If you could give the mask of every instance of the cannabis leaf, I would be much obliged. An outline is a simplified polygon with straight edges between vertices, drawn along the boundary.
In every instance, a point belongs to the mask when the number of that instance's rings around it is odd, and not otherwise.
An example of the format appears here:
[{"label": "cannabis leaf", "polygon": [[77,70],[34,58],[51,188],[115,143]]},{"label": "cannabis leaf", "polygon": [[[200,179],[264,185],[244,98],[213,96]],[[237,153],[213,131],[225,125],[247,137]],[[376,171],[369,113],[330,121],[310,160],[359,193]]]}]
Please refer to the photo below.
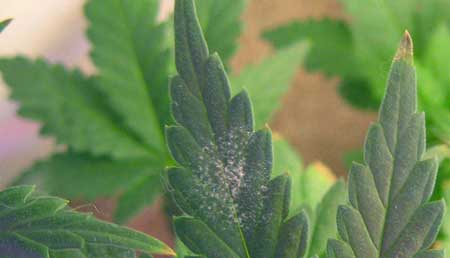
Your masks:
[{"label": "cannabis leaf", "polygon": [[[135,133],[136,137],[145,143],[158,154],[163,153],[165,148],[163,137],[158,119],[163,120],[162,124],[167,121],[167,111],[162,114],[156,114],[156,107],[164,108],[168,106],[168,99],[161,82],[159,78],[167,75],[168,57],[170,52],[164,48],[165,36],[163,28],[156,24],[156,17],[158,9],[158,1],[152,0],[140,0],[130,3],[120,0],[115,0],[105,5],[103,1],[94,0],[89,2],[85,7],[86,15],[91,22],[87,33],[93,45],[91,56],[99,72],[99,87],[110,102],[112,109],[122,116],[126,125]],[[108,15],[114,13],[118,15]]]},{"label": "cannabis leaf", "polygon": [[[355,73],[355,68],[359,69],[354,66],[355,61],[351,54],[352,45],[351,32],[346,24],[340,21],[335,21],[328,19],[316,21],[311,20],[304,22],[295,21],[291,23],[281,26],[263,33],[263,37],[275,46],[276,48],[281,49],[288,47],[302,40],[308,40],[312,42],[311,47],[308,52],[305,62],[305,66],[309,69],[314,70],[320,70],[329,75],[337,75],[335,74],[345,75]],[[336,60],[340,60],[344,58],[349,62],[336,62]]]},{"label": "cannabis leaf", "polygon": [[177,124],[166,129],[166,135],[170,151],[179,166],[168,169],[168,177],[175,201],[186,214],[174,219],[175,228],[178,236],[191,251],[206,257],[303,257],[306,245],[308,224],[306,214],[302,212],[288,219],[290,185],[288,176],[283,175],[270,180],[272,164],[272,145],[270,130],[264,129],[254,132],[251,105],[247,93],[244,91],[231,98],[229,81],[220,59],[217,54],[210,55],[196,16],[193,0],[177,0],[175,8],[175,35],[176,49],[175,53],[178,75],[172,79],[170,87],[172,102],[172,111]]},{"label": "cannabis leaf", "polygon": [[246,66],[239,74],[230,77],[231,84],[236,85],[232,91],[232,96],[244,89],[248,92],[253,104],[255,125],[257,128],[261,127],[271,119],[276,110],[280,109],[281,103],[281,99],[288,90],[295,75],[302,61],[307,49],[307,44],[301,43],[283,49],[264,59],[259,64]]},{"label": "cannabis leaf", "polygon": [[197,0],[196,2],[199,21],[204,32],[204,36],[209,45],[209,49],[213,52],[221,53],[220,54],[223,61],[227,66],[230,59],[238,48],[237,40],[241,33],[242,32],[243,24],[241,20],[241,16],[245,8],[248,1],[246,0],[226,0],[222,1],[210,0]]},{"label": "cannabis leaf", "polygon": [[304,167],[298,155],[286,141],[275,135],[273,145],[274,152],[273,177],[280,171],[288,171],[291,177],[290,210],[290,214],[294,215],[304,209],[310,218],[309,243],[306,250],[305,257],[310,257],[314,255],[325,257],[326,251],[326,243],[328,239],[337,237],[337,229],[335,220],[338,206],[346,202],[346,188],[344,182],[340,180],[336,182],[334,175],[321,164],[312,164],[305,168]]},{"label": "cannabis leaf", "polygon": [[[345,13],[351,16],[351,22],[335,21],[329,19],[317,20],[295,21],[270,30],[264,33],[264,37],[277,48],[283,48],[306,38],[311,39],[311,50],[307,53],[305,66],[308,70],[321,71],[330,75],[337,75],[341,78],[339,88],[341,95],[355,107],[376,109],[379,105],[384,92],[386,77],[390,64],[387,60],[391,57],[398,41],[398,37],[405,28],[409,29],[415,37],[416,50],[415,57],[415,62],[419,76],[417,81],[420,86],[418,90],[419,109],[424,111],[428,114],[426,118],[427,130],[427,142],[432,145],[450,144],[450,79],[448,71],[450,56],[450,52],[447,47],[450,43],[450,1],[434,0],[427,1],[369,0],[364,2],[352,0],[339,0]],[[440,166],[437,182],[438,191],[436,197],[441,197],[442,182],[450,178],[450,164],[448,160]]]},{"label": "cannabis leaf", "polygon": [[0,257],[30,258],[83,257],[135,257],[135,251],[151,254],[157,254],[174,255],[173,251],[163,243],[142,233],[95,219],[91,215],[77,212],[66,207],[67,201],[59,198],[34,194],[34,186],[17,186],[0,191]]},{"label": "cannabis leaf", "polygon": [[[118,196],[118,204],[114,217],[117,222],[125,222],[144,207],[152,202],[161,190],[161,173],[172,161],[165,147],[163,136],[164,126],[172,123],[169,108],[168,78],[173,69],[172,62],[171,21],[157,22],[156,15],[159,8],[157,0],[137,0],[132,3],[122,0],[105,1],[89,0],[84,11],[89,23],[88,36],[92,45],[92,58],[98,71],[95,76],[87,76],[76,70],[69,70],[59,65],[52,65],[41,59],[34,61],[21,57],[0,59],[0,66],[4,79],[11,88],[12,98],[20,103],[19,113],[23,116],[43,123],[41,134],[55,136],[58,143],[67,144],[68,151],[37,163],[23,174],[15,183],[38,184],[49,193],[72,199],[92,200],[99,197]],[[255,98],[254,110],[259,124],[267,123],[294,75],[296,66],[302,61],[302,47],[294,47],[290,50],[277,52],[260,64],[253,66],[232,78],[245,84],[251,94],[264,88],[267,95]],[[237,47],[237,40],[243,27],[240,18],[247,1],[226,0],[220,1],[198,0],[199,7],[202,11],[201,20],[211,47],[223,56],[231,57]],[[258,88],[254,88],[246,82],[271,69],[278,71],[270,79],[258,84]],[[289,55],[299,55],[290,59]],[[265,106],[264,101],[272,104]]]},{"label": "cannabis leaf", "polygon": [[437,201],[429,202],[434,186],[438,166],[436,158],[428,159],[422,159],[425,149],[425,119],[423,113],[417,113],[416,86],[415,70],[413,64],[412,41],[406,32],[392,64],[385,97],[380,110],[379,121],[371,126],[367,135],[364,153],[365,165],[354,163],[349,173],[349,195],[350,205],[340,206],[337,217],[338,230],[342,240],[330,240],[328,244],[328,257],[396,257],[443,257],[443,252],[434,250],[427,250],[433,243],[438,233],[445,209],[444,201]]},{"label": "cannabis leaf", "polygon": [[[450,213],[448,212],[447,212],[444,218],[443,222],[442,231],[444,235],[443,240],[442,238],[443,248],[446,250],[450,250]],[[446,201],[447,208],[449,205],[450,207],[450,188],[447,188],[444,194]]]},{"label": "cannabis leaf", "polygon": [[[383,93],[385,78],[381,74],[388,70],[390,64],[384,60],[389,59],[398,40],[398,36],[404,28],[409,28],[415,36],[417,45],[416,62],[421,75],[418,79],[421,84],[422,77],[427,77],[426,72],[422,72],[422,66],[432,73],[438,73],[442,75],[442,70],[448,66],[448,55],[446,50],[449,40],[445,33],[450,27],[450,5],[449,1],[433,0],[424,2],[418,1],[403,1],[387,0],[382,2],[371,0],[363,3],[355,0],[340,0],[346,13],[352,16],[352,22],[334,21],[328,19],[320,20],[295,21],[277,28],[272,29],[264,33],[264,37],[271,42],[278,48],[284,47],[308,37],[313,42],[312,47],[307,56],[306,67],[311,70],[320,70],[332,75],[339,75],[342,79],[340,87],[342,95],[354,105],[365,108],[375,108],[381,100]],[[435,75],[433,86],[424,85],[419,90],[419,105],[432,116],[432,112],[427,111],[437,109],[450,113],[448,104],[449,88],[448,76],[445,80],[440,75]],[[448,139],[448,132],[435,132],[434,128],[442,119],[431,119],[429,136]],[[445,93],[437,99],[446,99],[437,105],[431,106],[423,95],[433,95],[434,91]],[[436,61],[440,63],[439,67],[432,63]]]},{"label": "cannabis leaf", "polygon": [[[69,71],[60,65],[51,65],[40,59],[34,61],[21,57],[0,59],[0,68],[4,79],[12,89],[12,98],[20,102],[19,114],[44,123],[40,133],[56,137],[58,143],[68,144],[68,152],[63,155],[57,154],[48,160],[39,162],[27,171],[17,183],[36,183],[43,180],[43,189],[52,194],[61,195],[67,198],[80,198],[90,200],[100,196],[120,196],[115,216],[116,221],[124,222],[152,201],[161,188],[161,174],[170,158],[166,149],[163,134],[164,124],[171,120],[169,113],[169,99],[167,87],[171,56],[169,40],[167,33],[167,23],[157,23],[156,16],[159,0],[140,0],[130,3],[120,0],[109,1],[89,0],[86,6],[86,14],[90,23],[88,34],[93,47],[92,58],[98,70],[97,75],[89,77],[76,70]],[[129,197],[136,197],[132,202]],[[119,14],[112,17],[111,13]]]}]

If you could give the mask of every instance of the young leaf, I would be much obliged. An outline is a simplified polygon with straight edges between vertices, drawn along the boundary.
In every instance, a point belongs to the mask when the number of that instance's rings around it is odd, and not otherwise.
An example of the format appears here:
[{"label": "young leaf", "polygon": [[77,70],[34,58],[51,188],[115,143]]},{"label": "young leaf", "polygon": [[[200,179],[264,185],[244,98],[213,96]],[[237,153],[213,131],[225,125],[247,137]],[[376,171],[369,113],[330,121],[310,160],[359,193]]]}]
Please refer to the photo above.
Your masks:
[{"label": "young leaf", "polygon": [[423,113],[417,113],[416,86],[415,70],[413,66],[412,40],[406,32],[392,64],[385,97],[380,110],[379,121],[370,127],[365,144],[364,157],[365,165],[354,163],[349,173],[349,195],[350,205],[340,206],[337,217],[338,230],[342,240],[333,240],[328,243],[328,257],[344,257],[443,257],[443,252],[427,250],[435,240],[443,217],[445,206],[443,201],[429,202],[434,186],[438,164],[436,159],[422,159],[425,151],[425,122]]},{"label": "young leaf", "polygon": [[138,251],[149,254],[157,254],[174,255],[173,251],[163,243],[142,233],[123,227],[100,221],[87,214],[76,212],[66,207],[67,201],[54,197],[33,195],[34,187],[28,186],[19,186],[9,188],[0,192],[0,257],[27,258],[85,257],[135,257],[135,252]]},{"label": "young leaf", "polygon": [[270,131],[266,129],[253,131],[253,118],[250,101],[245,91],[231,98],[229,82],[224,68],[217,54],[210,55],[196,16],[194,0],[177,0],[175,7],[175,35],[176,49],[175,53],[178,75],[173,78],[170,87],[172,102],[172,111],[177,124],[166,129],[167,142],[172,155],[179,165],[168,170],[169,181],[175,201],[186,215],[175,218],[175,228],[178,236],[189,249],[200,256],[212,257],[303,257],[306,250],[308,231],[308,219],[304,212],[288,218],[290,185],[288,176],[283,175],[270,180],[272,165],[272,144]]},{"label": "young leaf", "polygon": [[[35,62],[21,58],[3,60],[2,74],[12,90],[12,97],[21,104],[20,112],[23,116],[42,122],[44,127],[42,133],[56,137],[59,143],[67,144],[70,158],[61,161],[59,156],[41,162],[30,169],[18,182],[39,183],[43,181],[47,191],[68,198],[92,199],[106,194],[118,196],[119,202],[115,218],[120,222],[125,221],[154,199],[154,194],[163,187],[154,187],[162,181],[158,175],[171,161],[166,150],[160,140],[164,126],[173,122],[169,112],[168,76],[171,72],[171,32],[167,22],[156,22],[156,15],[159,5],[157,0],[137,0],[132,3],[122,0],[103,1],[89,0],[85,9],[89,24],[88,35],[93,47],[92,58],[98,69],[97,75],[90,77],[81,75],[78,71],[69,71],[58,65],[50,65],[40,60]],[[234,53],[242,24],[240,20],[246,1],[227,0],[221,1],[198,0],[199,7],[202,11],[202,21],[208,32],[206,36],[214,49],[229,57]],[[301,58],[287,58],[288,50],[270,58],[278,67],[271,67],[264,63],[250,69],[250,74],[242,73],[246,81],[251,81],[250,76],[258,77],[256,70],[276,69],[281,71],[269,79],[274,84],[266,88],[286,89],[289,74],[293,75],[294,71],[290,64],[300,62]],[[272,111],[257,103],[255,109],[258,124],[263,124]],[[282,94],[278,91],[264,102],[277,103]],[[67,167],[67,176],[55,167]],[[123,178],[129,171],[130,178],[124,183]],[[81,165],[80,158],[90,165]],[[300,49],[290,54],[301,54]],[[99,176],[106,176],[104,181],[99,180]],[[137,160],[137,166],[128,165]],[[87,169],[76,174],[77,169]],[[130,197],[137,198],[130,202]],[[39,181],[22,181],[32,179]]]}]

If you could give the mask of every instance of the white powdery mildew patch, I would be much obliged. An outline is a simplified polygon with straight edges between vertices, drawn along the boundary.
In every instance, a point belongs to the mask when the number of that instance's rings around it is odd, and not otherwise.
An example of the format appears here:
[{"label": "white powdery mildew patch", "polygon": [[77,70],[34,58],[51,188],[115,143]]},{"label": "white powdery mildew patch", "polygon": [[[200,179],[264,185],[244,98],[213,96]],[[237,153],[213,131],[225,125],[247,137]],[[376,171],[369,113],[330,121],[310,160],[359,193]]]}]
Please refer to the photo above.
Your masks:
[{"label": "white powdery mildew patch", "polygon": [[[212,182],[212,198],[216,200],[226,200],[227,209],[218,212],[228,212],[229,222],[238,223],[244,230],[254,224],[248,225],[249,222],[259,221],[260,211],[263,205],[263,201],[267,188],[264,184],[260,189],[247,189],[254,186],[248,184],[245,179],[246,159],[246,150],[251,133],[243,128],[234,129],[228,132],[226,139],[218,139],[219,149],[225,152],[221,155],[211,153],[212,149],[208,147],[204,149],[213,155],[210,156],[217,157],[222,156],[223,160],[218,158],[214,161],[214,165],[209,167],[214,170],[204,174],[209,174],[212,178],[216,178],[216,182]],[[247,202],[252,203],[238,203],[237,200],[245,193]],[[246,209],[240,206],[252,207],[250,209]],[[261,168],[265,165],[259,164]],[[247,181],[252,179],[247,178]]]},{"label": "white powdery mildew patch", "polygon": [[[222,230],[233,227],[237,224],[244,230],[254,226],[255,221],[261,222],[260,211],[263,207],[264,197],[268,188],[264,185],[257,189],[248,189],[248,187],[253,187],[244,180],[246,164],[246,148],[251,134],[242,128],[229,131],[226,139],[219,139],[217,145],[213,143],[202,147],[202,152],[198,157],[202,166],[196,168],[195,186],[193,190],[196,200],[196,204],[199,211],[209,222],[216,226],[220,225]],[[237,201],[245,191],[247,203],[240,203],[240,208]],[[262,164],[258,164],[261,168],[265,166]],[[244,207],[252,207],[248,210]]]},{"label": "white powdery mildew patch", "polygon": [[203,153],[198,157],[202,162],[203,166],[199,167],[197,172],[197,176],[195,180],[196,184],[195,191],[197,191],[197,195],[200,199],[198,203],[200,211],[203,215],[207,217],[209,221],[217,225],[226,223],[226,228],[234,223],[234,211],[233,200],[231,196],[225,179],[223,175],[224,167],[222,160],[218,158],[216,146],[212,144],[208,146],[204,146],[202,150]]}]

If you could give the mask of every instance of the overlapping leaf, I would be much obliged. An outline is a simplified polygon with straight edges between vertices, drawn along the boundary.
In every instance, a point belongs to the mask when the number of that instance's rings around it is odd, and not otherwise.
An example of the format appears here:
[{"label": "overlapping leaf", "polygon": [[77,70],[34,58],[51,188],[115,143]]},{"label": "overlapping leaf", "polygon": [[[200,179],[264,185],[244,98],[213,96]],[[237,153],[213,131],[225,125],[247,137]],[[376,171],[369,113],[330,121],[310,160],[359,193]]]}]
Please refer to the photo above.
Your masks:
[{"label": "overlapping leaf", "polygon": [[83,154],[77,154],[70,151],[66,153],[56,154],[46,161],[39,161],[32,167],[27,170],[13,182],[14,185],[36,183],[49,194],[65,196],[65,198],[92,201],[99,197],[108,197],[117,195],[119,192],[119,199],[114,216],[115,221],[122,223],[134,215],[138,214],[140,210],[152,203],[156,197],[161,191],[163,164],[147,159],[121,160],[114,160],[105,157],[101,158],[95,158],[89,155]]},{"label": "overlapping leaf", "polygon": [[[425,2],[417,1],[396,1],[392,0],[382,1],[371,0],[364,3],[352,0],[342,0],[345,12],[352,16],[352,22],[331,21],[327,19],[319,21],[294,22],[267,32],[265,37],[277,47],[282,47],[307,37],[313,38],[314,45],[308,55],[307,60],[318,60],[317,63],[305,63],[308,69],[325,71],[325,73],[336,74],[342,77],[341,87],[344,97],[357,106],[364,107],[373,107],[373,101],[380,102],[384,87],[385,77],[381,75],[387,71],[389,66],[388,60],[402,30],[406,28],[411,29],[416,38],[417,51],[420,63],[424,63],[429,57],[429,52],[434,52],[434,56],[442,60],[441,65],[433,67],[429,62],[424,66],[429,69],[440,70],[447,66],[446,49],[436,45],[448,45],[442,37],[444,29],[448,30],[450,22],[450,2],[443,0],[433,0]],[[422,98],[423,93],[432,95],[433,91],[424,87],[419,90],[420,102],[424,108],[428,106]],[[449,95],[447,90],[448,81],[442,81],[437,78],[439,83],[434,87],[446,92],[445,96]],[[442,110],[450,110],[447,105],[441,104],[438,108]],[[440,36],[439,41],[434,40]]]},{"label": "overlapping leaf", "polygon": [[86,11],[90,24],[88,33],[93,45],[92,57],[99,71],[95,77],[85,77],[78,71],[69,71],[58,65],[49,65],[44,60],[31,61],[21,57],[0,60],[0,69],[5,80],[12,89],[12,98],[20,102],[19,114],[43,123],[42,133],[55,136],[59,142],[68,145],[69,152],[65,155],[57,155],[32,167],[21,179],[36,178],[40,181],[25,181],[33,183],[43,182],[44,190],[68,198],[74,197],[88,199],[104,196],[119,195],[118,209],[115,216],[118,221],[124,222],[146,205],[151,203],[161,186],[161,174],[169,159],[163,137],[163,126],[170,121],[169,108],[168,83],[169,65],[171,58],[167,24],[155,21],[158,8],[158,0],[141,0],[130,3],[121,0],[107,1],[92,0],[87,2]]},{"label": "overlapping leaf", "polygon": [[[327,74],[337,75],[341,77],[339,88],[341,95],[353,105],[360,108],[376,109],[381,101],[386,79],[386,75],[390,65],[387,61],[392,55],[401,33],[405,29],[410,30],[415,38],[416,52],[416,63],[419,74],[418,81],[420,86],[418,90],[419,109],[428,113],[426,118],[427,130],[427,139],[430,145],[449,145],[450,131],[450,83],[448,73],[450,54],[447,47],[450,43],[450,2],[445,0],[416,1],[400,0],[369,0],[364,2],[355,0],[339,0],[342,4],[344,12],[351,17],[349,22],[333,21],[328,19],[320,20],[295,21],[265,33],[265,37],[278,48],[287,46],[305,38],[311,38],[313,44],[307,55],[306,60],[316,60],[316,62],[306,62],[306,68],[315,71],[320,70]],[[445,175],[450,175],[450,166],[448,161],[441,165],[438,175],[438,188],[442,187]],[[438,194],[442,192],[439,188]]]},{"label": "overlapping leaf", "polygon": [[426,159],[422,158],[426,148],[425,139],[425,127],[424,114],[417,112],[416,76],[413,65],[412,42],[410,36],[406,33],[395,57],[392,66],[385,96],[380,110],[379,121],[370,127],[366,140],[364,154],[365,165],[354,163],[350,171],[349,180],[349,195],[350,205],[341,206],[338,211],[337,221],[339,232],[342,240],[331,240],[328,244],[328,257],[382,257],[386,258],[417,257],[443,257],[443,251],[428,250],[437,236],[444,212],[445,206],[443,201],[429,201],[433,191],[438,165],[436,158]]},{"label": "overlapping leaf", "polygon": [[337,237],[336,217],[338,206],[346,202],[346,189],[345,184],[341,181],[336,182],[335,176],[323,165],[317,163],[304,168],[302,162],[297,154],[288,143],[277,136],[273,143],[274,152],[273,177],[281,171],[288,171],[292,180],[290,208],[290,214],[294,215],[304,209],[307,213],[310,220],[309,240],[305,257],[312,257],[314,254],[324,258],[326,254],[326,243],[328,239]]},{"label": "overlapping leaf", "polygon": [[[27,171],[17,182],[38,183],[42,181],[46,191],[69,198],[74,197],[88,199],[110,195],[120,196],[116,215],[117,221],[124,222],[153,200],[160,187],[160,173],[170,161],[162,138],[164,125],[172,123],[169,113],[168,75],[172,73],[171,29],[168,22],[156,22],[156,14],[159,6],[157,0],[138,0],[131,3],[123,0],[104,1],[89,0],[85,9],[89,24],[88,36],[92,44],[92,58],[98,70],[94,77],[84,76],[77,71],[69,71],[58,65],[50,65],[41,60],[31,61],[23,58],[3,59],[1,68],[4,78],[12,89],[12,98],[20,102],[20,113],[24,116],[43,123],[43,133],[56,137],[58,142],[67,144],[70,153],[63,158],[59,155],[41,162]],[[242,30],[242,21],[240,20],[246,1],[225,0],[221,1],[198,0],[199,7],[202,11],[201,20],[212,48],[228,59],[237,49],[238,37]],[[301,49],[282,51],[273,55],[270,59],[239,74],[236,80],[245,82],[270,69],[277,69],[277,73],[264,83],[260,83],[270,95],[260,100],[255,97],[255,110],[258,125],[267,122],[272,111],[265,105],[259,104],[263,101],[273,104],[270,108],[275,108],[295,71],[295,64],[301,63]],[[123,178],[128,172],[130,179],[125,184]],[[289,54],[298,55],[298,58],[288,58]],[[63,187],[69,179],[71,187]],[[99,180],[99,176],[106,176],[104,181]],[[81,159],[90,165],[81,164]],[[248,87],[251,94],[254,88]],[[137,165],[128,165],[137,161]]]},{"label": "overlapping leaf", "polygon": [[229,82],[224,68],[217,54],[210,55],[196,16],[193,0],[177,0],[175,11],[175,31],[177,76],[172,79],[171,85],[172,111],[177,124],[167,128],[166,133],[169,148],[179,167],[169,168],[168,175],[175,201],[187,215],[175,218],[175,227],[178,236],[190,250],[202,256],[212,257],[303,257],[306,247],[308,223],[305,213],[300,213],[288,218],[290,185],[288,176],[283,175],[270,180],[272,165],[272,144],[270,132],[266,129],[254,132],[251,104],[246,91],[242,92],[231,98]]},{"label": "overlapping leaf", "polygon": [[228,65],[230,59],[238,48],[238,39],[243,29],[243,24],[241,21],[241,16],[245,8],[248,1],[246,0],[226,0],[222,1],[210,0],[197,0],[196,2],[199,21],[204,32],[204,36],[208,43],[209,49],[213,52],[220,53],[222,59],[225,64]]},{"label": "overlapping leaf", "polygon": [[27,258],[85,257],[93,258],[98,257],[135,257],[137,251],[149,254],[158,254],[173,255],[173,251],[163,243],[142,233],[137,232],[127,228],[100,221],[87,214],[76,212],[66,207],[67,201],[54,197],[33,195],[34,187],[28,186],[16,186],[0,192],[0,257]]}]

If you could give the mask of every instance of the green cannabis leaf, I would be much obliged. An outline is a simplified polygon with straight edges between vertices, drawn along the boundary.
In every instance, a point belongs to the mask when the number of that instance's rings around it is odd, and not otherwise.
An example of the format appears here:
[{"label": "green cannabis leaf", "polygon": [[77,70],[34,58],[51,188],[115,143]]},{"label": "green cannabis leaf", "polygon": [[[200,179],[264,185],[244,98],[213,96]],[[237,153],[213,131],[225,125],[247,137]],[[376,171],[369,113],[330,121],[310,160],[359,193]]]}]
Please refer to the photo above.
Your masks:
[{"label": "green cannabis leaf", "polygon": [[429,202],[434,186],[438,165],[436,158],[426,159],[422,158],[426,148],[425,139],[425,122],[424,114],[417,112],[416,76],[413,64],[412,40],[406,32],[392,64],[385,97],[380,110],[379,121],[371,126],[366,138],[364,154],[365,165],[354,163],[349,173],[349,195],[350,205],[339,206],[337,221],[338,229],[342,240],[330,240],[328,244],[328,257],[390,257],[394,258],[407,257],[443,257],[443,251],[427,250],[433,243],[438,233],[444,215],[445,203],[441,201]]},{"label": "green cannabis leaf", "polygon": [[272,144],[270,130],[264,129],[254,132],[251,103],[245,90],[231,98],[229,82],[224,68],[217,54],[210,55],[196,16],[193,0],[177,0],[175,8],[175,36],[176,48],[175,53],[178,75],[172,79],[170,86],[172,102],[172,111],[177,124],[166,129],[167,142],[172,155],[179,165],[168,170],[169,181],[175,201],[186,214],[175,218],[174,222],[177,235],[190,250],[202,256],[215,257],[303,257],[306,247],[308,224],[306,213],[300,213],[288,218],[290,185],[288,176],[283,175],[270,180],[272,164]]},{"label": "green cannabis leaf", "polygon": [[[447,212],[444,218],[443,222],[442,231],[444,235],[443,239],[441,240],[443,245],[443,248],[446,250],[450,250],[450,213],[448,212]],[[450,197],[450,188],[447,188],[444,194],[445,198],[447,201],[446,203],[447,207],[450,206],[450,201],[449,203]]]},{"label": "green cannabis leaf", "polygon": [[340,179],[337,183],[333,174],[320,164],[312,164],[305,168],[304,167],[298,155],[288,143],[288,142],[275,135],[273,143],[274,160],[272,177],[278,176],[280,171],[288,171],[291,178],[292,184],[290,196],[290,214],[294,215],[304,209],[310,218],[309,243],[306,250],[305,257],[310,257],[314,255],[325,257],[326,253],[326,243],[328,239],[337,237],[337,229],[335,220],[338,206],[345,203],[347,199],[345,184]]},{"label": "green cannabis leaf", "polygon": [[[14,182],[17,184],[38,184],[49,193],[71,199],[93,200],[98,197],[118,196],[118,204],[114,217],[117,222],[125,222],[144,207],[152,202],[162,189],[162,170],[173,162],[165,147],[164,126],[173,122],[169,112],[168,76],[172,73],[172,32],[171,21],[157,22],[156,17],[159,5],[157,0],[136,0],[132,4],[122,0],[105,1],[90,0],[84,9],[89,23],[88,36],[92,45],[92,59],[97,69],[97,75],[87,76],[76,70],[69,70],[59,65],[52,65],[41,59],[34,61],[21,57],[0,59],[0,69],[6,82],[12,89],[12,98],[20,103],[19,113],[24,117],[42,122],[41,134],[56,137],[58,143],[67,145],[68,151],[38,162]],[[247,87],[251,94],[265,88],[266,96],[254,97],[256,120],[259,126],[268,121],[295,72],[295,68],[302,60],[303,51],[301,46],[275,53],[266,60],[232,77]],[[198,0],[202,23],[207,32],[206,36],[212,48],[229,59],[237,47],[237,39],[242,30],[241,17],[246,1],[226,0],[222,1]],[[271,69],[278,71],[270,79],[262,82],[254,89],[246,82]],[[299,55],[290,59],[289,55]]]},{"label": "green cannabis leaf", "polygon": [[253,104],[255,124],[256,128],[260,128],[271,119],[276,110],[280,109],[281,103],[281,99],[288,90],[291,83],[307,50],[307,45],[302,43],[283,49],[268,57],[258,64],[245,67],[238,75],[231,76],[230,80],[233,85],[237,85],[233,89],[232,94],[234,95],[244,89],[248,92]]},{"label": "green cannabis leaf", "polygon": [[[427,130],[427,142],[431,145],[446,145],[450,149],[450,80],[448,71],[450,56],[448,48],[450,44],[450,2],[443,0],[417,1],[389,0],[380,1],[374,0],[363,1],[347,0],[339,0],[345,13],[351,16],[351,22],[334,21],[327,18],[322,20],[295,21],[270,30],[264,33],[264,37],[277,48],[283,48],[306,38],[312,42],[310,50],[307,54],[305,66],[308,70],[320,71],[333,76],[337,75],[341,78],[339,89],[342,96],[353,105],[357,107],[375,109],[379,106],[384,92],[386,77],[390,64],[387,60],[391,57],[401,34],[405,28],[411,31],[416,44],[415,63],[419,75],[417,79],[420,86],[418,90],[419,109],[424,111],[428,114],[426,118]],[[450,161],[445,161],[440,167],[438,175],[436,197],[442,197],[441,193],[442,183],[450,177]]]},{"label": "green cannabis leaf", "polygon": [[0,191],[0,257],[29,258],[85,257],[135,257],[135,252],[138,251],[149,254],[157,254],[174,255],[173,251],[163,243],[142,233],[95,219],[91,215],[77,212],[66,207],[67,201],[59,198],[34,194],[34,186],[17,186]]},{"label": "green cannabis leaf", "polygon": [[230,59],[238,48],[237,41],[242,32],[243,24],[241,21],[241,16],[247,4],[248,0],[226,0],[222,1],[210,0],[197,0],[196,2],[198,17],[202,28],[204,32],[204,37],[208,43],[209,49],[213,52],[220,53],[223,62],[228,65]]},{"label": "green cannabis leaf", "polygon": [[[0,59],[0,68],[4,79],[12,89],[12,98],[21,102],[19,113],[28,118],[43,122],[41,133],[56,137],[58,143],[68,144],[68,152],[63,155],[59,154],[45,161],[40,162],[25,172],[21,179],[37,178],[42,180],[34,181],[17,180],[17,183],[36,183],[43,180],[43,189],[50,193],[70,198],[92,199],[101,196],[119,196],[118,207],[115,214],[116,221],[124,222],[152,201],[161,188],[161,175],[170,158],[166,149],[163,134],[164,125],[170,121],[167,79],[170,69],[171,52],[167,30],[167,22],[157,23],[156,16],[159,5],[158,0],[140,0],[130,3],[120,0],[109,1],[89,0],[85,9],[89,24],[88,35],[93,47],[92,58],[98,70],[96,75],[88,77],[76,70],[71,72],[60,65],[51,65],[43,60],[32,61],[22,57]],[[111,13],[119,14],[111,17]],[[130,197],[136,197],[131,202]],[[128,174],[127,180],[123,179]]]}]

